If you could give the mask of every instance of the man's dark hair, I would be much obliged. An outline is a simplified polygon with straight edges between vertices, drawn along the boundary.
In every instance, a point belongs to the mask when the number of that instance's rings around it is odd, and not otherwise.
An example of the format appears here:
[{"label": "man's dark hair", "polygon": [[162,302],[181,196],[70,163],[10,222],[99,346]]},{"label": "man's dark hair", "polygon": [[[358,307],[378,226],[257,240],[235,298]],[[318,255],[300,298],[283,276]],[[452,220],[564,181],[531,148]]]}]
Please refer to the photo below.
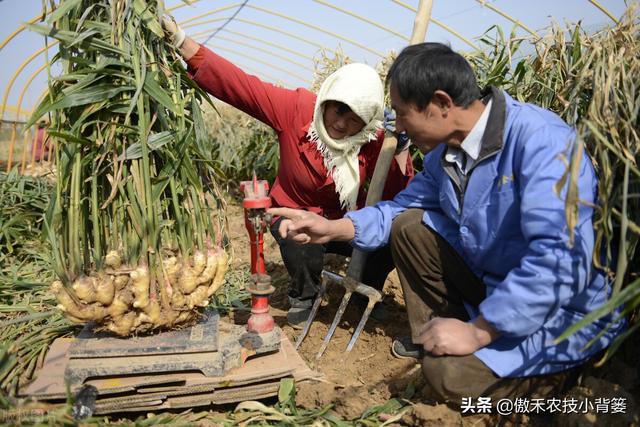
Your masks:
[{"label": "man's dark hair", "polygon": [[453,51],[450,47],[440,43],[421,43],[404,48],[393,63],[386,78],[386,83],[393,85],[404,102],[415,104],[418,109],[422,111],[427,106],[436,90],[441,90],[447,93],[452,99],[455,105],[465,108],[480,97],[480,92],[471,66],[461,55]]}]

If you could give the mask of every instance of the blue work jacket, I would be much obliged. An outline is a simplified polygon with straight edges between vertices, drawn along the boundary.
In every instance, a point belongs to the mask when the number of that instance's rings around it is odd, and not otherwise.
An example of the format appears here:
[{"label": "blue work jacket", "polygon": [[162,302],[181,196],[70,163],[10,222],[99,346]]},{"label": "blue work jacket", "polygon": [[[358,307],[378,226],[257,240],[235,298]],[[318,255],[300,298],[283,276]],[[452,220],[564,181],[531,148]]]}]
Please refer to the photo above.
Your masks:
[{"label": "blue work jacket", "polygon": [[368,252],[388,243],[393,219],[408,208],[424,209],[423,223],[445,238],[487,287],[486,299],[477,307],[465,304],[472,320],[480,314],[500,333],[500,337],[474,354],[500,377],[518,377],[558,372],[580,364],[607,346],[623,326],[617,324],[588,348],[583,347],[612,321],[612,315],[606,316],[577,332],[559,344],[553,342],[567,328],[604,303],[609,295],[610,286],[601,271],[593,267],[594,233],[592,219],[597,182],[592,164],[585,153],[582,159],[578,180],[579,196],[584,202],[578,206],[578,222],[574,231],[574,244],[570,246],[568,225],[565,219],[565,185],[559,197],[553,190],[567,169],[561,157],[569,158],[575,145],[575,131],[555,114],[533,105],[518,102],[496,88],[491,88],[492,105],[479,156],[469,173],[464,189],[452,165],[444,160],[444,143],[425,155],[423,172],[416,175],[408,187],[393,199],[347,214],[354,224],[355,236],[352,245]]}]

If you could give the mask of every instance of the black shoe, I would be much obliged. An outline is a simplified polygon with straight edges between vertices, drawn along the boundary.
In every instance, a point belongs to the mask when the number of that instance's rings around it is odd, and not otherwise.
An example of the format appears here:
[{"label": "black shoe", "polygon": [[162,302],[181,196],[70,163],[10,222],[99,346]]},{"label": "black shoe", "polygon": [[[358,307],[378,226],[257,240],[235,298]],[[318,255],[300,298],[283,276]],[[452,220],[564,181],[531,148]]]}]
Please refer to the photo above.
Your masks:
[{"label": "black shoe", "polygon": [[303,300],[299,298],[288,296],[290,307],[287,313],[287,322],[293,329],[303,329],[303,328],[311,313],[311,311],[315,298],[308,298]]},{"label": "black shoe", "polygon": [[369,317],[381,323],[387,322],[390,318],[389,312],[387,308],[383,302],[378,302],[373,308]]},{"label": "black shoe", "polygon": [[293,307],[288,310],[287,315],[287,322],[293,329],[302,330],[305,324],[308,319],[311,312],[311,308],[303,308]]},{"label": "black shoe", "polygon": [[425,352],[422,345],[414,344],[409,336],[405,336],[395,339],[392,344],[391,349],[394,356],[398,358],[410,358],[421,359],[425,356]]},{"label": "black shoe", "polygon": [[[390,316],[389,311],[383,301],[379,301],[381,302],[376,303],[371,311],[370,318],[379,322],[383,323],[389,320]],[[368,298],[360,294],[353,294],[352,298],[353,298],[355,302],[355,306],[359,307],[363,312],[366,308],[368,303]]]}]

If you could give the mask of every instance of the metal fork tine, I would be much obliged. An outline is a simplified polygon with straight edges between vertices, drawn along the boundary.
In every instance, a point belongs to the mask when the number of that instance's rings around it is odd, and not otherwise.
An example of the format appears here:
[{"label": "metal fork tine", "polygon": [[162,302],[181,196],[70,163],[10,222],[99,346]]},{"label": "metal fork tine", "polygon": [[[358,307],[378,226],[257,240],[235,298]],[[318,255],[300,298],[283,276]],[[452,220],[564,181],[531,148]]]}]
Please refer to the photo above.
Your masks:
[{"label": "metal fork tine", "polygon": [[320,305],[323,299],[326,292],[327,284],[327,280],[321,280],[320,288],[317,295],[313,305],[309,316],[306,322],[302,331],[298,337],[295,344],[295,349],[297,350],[307,335],[318,311]]},{"label": "metal fork tine", "polygon": [[321,347],[316,355],[316,360],[320,359],[320,358],[326,349],[331,338],[346,308],[352,293],[350,290],[347,290],[344,295],[342,299],[341,303],[332,323],[330,329],[325,337]]},{"label": "metal fork tine", "polygon": [[350,352],[354,346],[368,319],[371,313],[376,302],[369,299],[369,302],[354,333],[351,338],[349,342],[345,352]]}]

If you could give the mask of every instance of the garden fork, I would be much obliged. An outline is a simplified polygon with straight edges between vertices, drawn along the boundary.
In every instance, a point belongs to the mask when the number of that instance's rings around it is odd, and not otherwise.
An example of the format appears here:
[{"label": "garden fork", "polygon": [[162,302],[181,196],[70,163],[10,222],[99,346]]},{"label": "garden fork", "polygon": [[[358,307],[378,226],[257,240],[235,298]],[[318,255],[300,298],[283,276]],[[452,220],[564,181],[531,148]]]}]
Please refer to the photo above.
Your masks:
[{"label": "garden fork", "polygon": [[[358,293],[368,298],[368,304],[356,329],[347,347],[346,352],[350,352],[370,315],[374,305],[382,299],[381,292],[360,282],[365,264],[367,253],[354,248],[346,277],[327,271],[323,269],[321,284],[318,294],[313,304],[311,312],[305,324],[302,332],[296,340],[295,346],[297,350],[308,333],[327,289],[327,282],[331,281],[342,285],[345,289],[345,293],[328,332],[316,356],[316,361],[322,356],[344,312],[353,293]],[[381,198],[387,174],[397,146],[397,141],[395,137],[387,137],[384,141],[379,154],[369,188],[366,201],[367,206],[377,203]]]}]

